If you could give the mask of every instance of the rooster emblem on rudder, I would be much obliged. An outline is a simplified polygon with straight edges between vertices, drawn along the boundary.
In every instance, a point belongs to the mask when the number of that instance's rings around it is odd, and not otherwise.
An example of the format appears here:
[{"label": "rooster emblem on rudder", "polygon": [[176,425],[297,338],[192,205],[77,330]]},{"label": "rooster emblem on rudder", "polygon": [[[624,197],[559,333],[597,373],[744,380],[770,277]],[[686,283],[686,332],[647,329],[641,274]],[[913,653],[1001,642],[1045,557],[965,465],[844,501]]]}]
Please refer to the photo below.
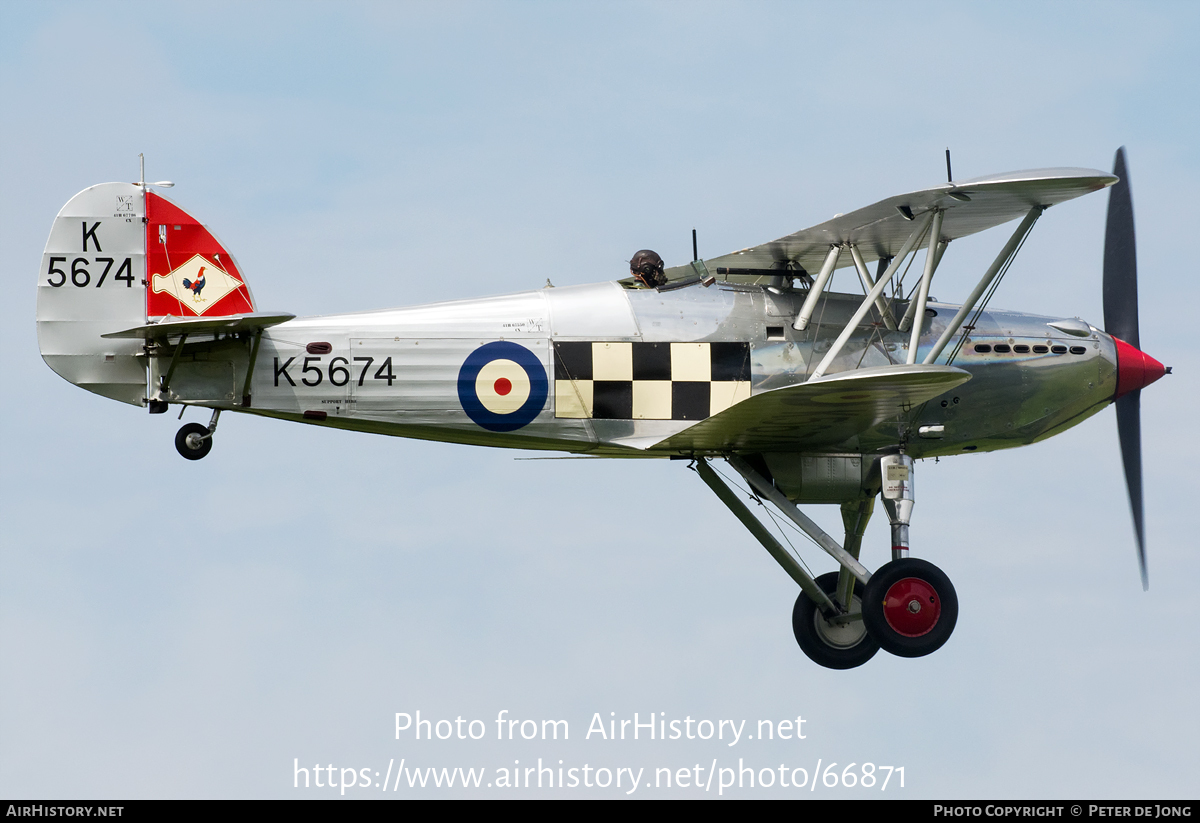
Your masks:
[{"label": "rooster emblem on rudder", "polygon": [[204,301],[200,294],[205,284],[204,272],[206,267],[202,266],[199,271],[195,280],[191,281],[185,277],[182,281],[184,288],[188,289],[193,292],[193,296],[194,302]]}]

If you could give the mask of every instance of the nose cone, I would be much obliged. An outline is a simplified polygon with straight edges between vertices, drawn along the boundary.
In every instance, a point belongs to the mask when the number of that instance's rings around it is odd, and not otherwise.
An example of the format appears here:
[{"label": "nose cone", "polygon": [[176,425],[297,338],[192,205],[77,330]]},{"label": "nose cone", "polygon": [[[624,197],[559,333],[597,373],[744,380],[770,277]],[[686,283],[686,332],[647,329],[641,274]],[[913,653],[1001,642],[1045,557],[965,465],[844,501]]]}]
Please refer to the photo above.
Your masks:
[{"label": "nose cone", "polygon": [[1131,345],[1116,337],[1112,337],[1117,349],[1118,380],[1114,400],[1153,383],[1167,373],[1167,368],[1153,358]]}]

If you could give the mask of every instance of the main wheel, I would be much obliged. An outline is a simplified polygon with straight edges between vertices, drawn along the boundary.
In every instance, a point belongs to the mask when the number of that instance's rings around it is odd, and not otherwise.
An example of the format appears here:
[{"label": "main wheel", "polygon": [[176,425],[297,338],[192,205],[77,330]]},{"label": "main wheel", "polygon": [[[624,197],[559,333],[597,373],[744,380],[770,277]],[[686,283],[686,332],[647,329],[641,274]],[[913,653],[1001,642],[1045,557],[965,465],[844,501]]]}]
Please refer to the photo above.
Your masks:
[{"label": "main wheel", "polygon": [[[870,636],[861,619],[838,625],[827,621],[815,602],[801,591],[793,610],[793,628],[795,637],[800,647],[809,658],[819,665],[833,669],[850,669],[864,664],[879,650],[879,644]],[[836,591],[839,573],[833,572],[816,577],[815,581],[821,590],[833,597]],[[851,615],[861,613],[863,590],[863,585],[856,580],[850,610]]]},{"label": "main wheel", "polygon": [[920,657],[936,651],[948,640],[954,628],[958,613],[957,595],[948,577],[935,565],[919,558],[901,558],[885,564],[870,579],[865,588],[862,610],[865,628],[884,650],[901,657]]},{"label": "main wheel", "polygon": [[198,460],[206,456],[211,450],[213,441],[206,426],[198,423],[187,423],[178,430],[175,439],[175,445],[178,452],[185,458],[191,460]]}]

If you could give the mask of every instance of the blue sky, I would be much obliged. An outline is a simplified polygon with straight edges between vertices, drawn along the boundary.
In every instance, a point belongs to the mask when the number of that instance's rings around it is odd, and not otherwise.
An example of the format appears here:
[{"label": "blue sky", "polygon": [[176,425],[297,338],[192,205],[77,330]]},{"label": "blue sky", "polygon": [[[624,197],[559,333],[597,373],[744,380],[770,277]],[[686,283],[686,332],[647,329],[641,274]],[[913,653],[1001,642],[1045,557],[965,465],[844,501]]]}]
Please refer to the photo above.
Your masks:
[{"label": "blue sky", "polygon": [[[388,765],[498,768],[563,760],[565,767],[765,767],[871,763],[905,767],[904,797],[1194,797],[1200,661],[1192,507],[1197,360],[1192,342],[1197,289],[1185,259],[1196,212],[1200,11],[1188,3],[826,4],[38,4],[0,7],[0,269],[9,288],[1,305],[0,794],[48,797],[322,797],[338,791],[293,789],[293,763],[385,771]],[[961,599],[959,626],[946,648],[920,661],[881,656],[851,673],[819,670],[796,649],[789,625],[795,586],[681,462],[522,461],[518,453],[382,438],[226,415],[211,456],[186,466],[170,446],[177,423],[76,390],[40,362],[33,325],[35,275],[53,215],[74,193],[95,182],[133,180],[143,151],[149,179],[174,179],[171,198],[208,223],[237,255],[262,309],[311,314],[360,310],[619,278],[632,251],[654,247],[672,264],[687,259],[693,226],[705,257],[764,241],[896,193],[940,183],[949,145],[957,178],[1046,166],[1109,167],[1120,144],[1127,145],[1138,229],[1143,349],[1176,370],[1142,396],[1151,592],[1141,592],[1111,410],[1033,448],[918,465],[913,549],[948,571]],[[993,300],[995,306],[1099,321],[1104,196],[1100,194],[1049,210]],[[805,718],[806,740],[602,741],[584,738],[593,714],[630,718],[652,712],[717,720]],[[937,298],[960,299],[1004,239],[992,233],[954,243],[938,275]],[[395,712],[489,722],[481,741],[394,739]],[[495,741],[495,716],[505,709],[511,718],[568,719],[570,741]],[[865,540],[868,566],[884,562],[888,526],[878,513]],[[713,790],[640,788],[635,797],[714,796]],[[408,797],[462,792],[370,789],[347,795]],[[807,796],[878,797],[877,790],[820,788]],[[624,788],[562,789],[566,796],[621,796]],[[741,796],[797,795],[777,786],[741,790]],[[812,514],[835,531],[836,508],[813,507]]]}]

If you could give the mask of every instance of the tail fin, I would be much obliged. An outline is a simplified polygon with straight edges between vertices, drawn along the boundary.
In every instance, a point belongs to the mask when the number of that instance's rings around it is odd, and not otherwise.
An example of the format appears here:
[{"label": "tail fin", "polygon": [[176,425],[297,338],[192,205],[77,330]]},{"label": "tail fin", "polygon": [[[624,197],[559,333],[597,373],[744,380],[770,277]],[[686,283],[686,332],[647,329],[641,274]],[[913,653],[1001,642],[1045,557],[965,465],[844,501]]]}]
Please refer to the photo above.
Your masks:
[{"label": "tail fin", "polygon": [[206,227],[163,197],[138,184],[108,183],[87,188],[68,201],[56,217],[45,249],[39,280],[37,315],[39,348],[46,363],[65,380],[95,393],[135,405],[147,403],[147,359],[143,341],[128,339],[103,339],[102,335],[146,323],[149,318],[216,317],[254,312],[254,301],[234,259]]}]

